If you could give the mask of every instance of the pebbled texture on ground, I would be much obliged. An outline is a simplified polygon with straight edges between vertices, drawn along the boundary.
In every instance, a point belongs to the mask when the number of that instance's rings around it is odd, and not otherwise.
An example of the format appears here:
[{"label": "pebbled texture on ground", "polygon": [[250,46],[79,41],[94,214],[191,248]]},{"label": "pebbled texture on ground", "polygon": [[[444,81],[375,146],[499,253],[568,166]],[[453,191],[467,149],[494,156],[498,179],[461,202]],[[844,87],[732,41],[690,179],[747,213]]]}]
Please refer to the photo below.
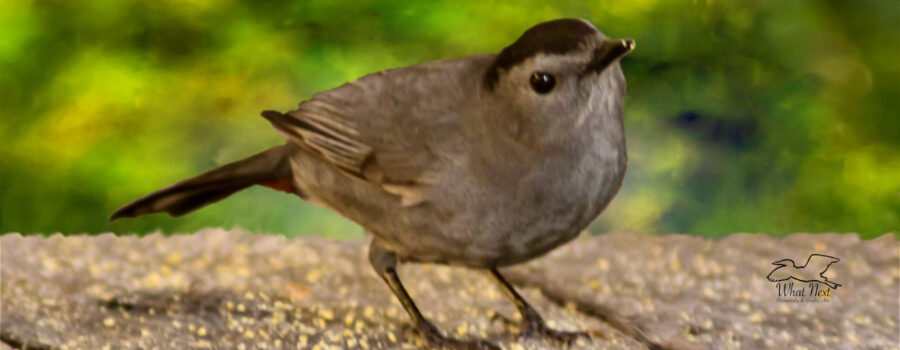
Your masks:
[{"label": "pebbled texture on ground", "polygon": [[[299,238],[210,229],[190,235],[132,237],[115,235],[28,237],[8,233],[0,240],[0,349],[416,349],[424,346],[409,325],[407,314],[367,263],[365,242]],[[642,349],[650,347],[681,349],[895,349],[900,348],[900,246],[892,233],[865,242],[853,234],[794,234],[781,238],[755,234],[734,234],[718,240],[686,235],[650,235],[616,232],[581,238],[540,259],[503,271],[552,326],[564,330],[590,330],[595,335],[572,344],[568,349]],[[556,349],[562,346],[542,339],[520,339],[494,315],[517,316],[513,305],[485,272],[435,265],[401,265],[400,275],[422,311],[446,334],[462,338],[485,337],[508,349]],[[801,265],[812,252],[841,258],[825,275],[841,285],[826,297],[779,300],[776,284],[766,279],[774,261],[789,258]],[[795,290],[809,286],[795,282]]]}]

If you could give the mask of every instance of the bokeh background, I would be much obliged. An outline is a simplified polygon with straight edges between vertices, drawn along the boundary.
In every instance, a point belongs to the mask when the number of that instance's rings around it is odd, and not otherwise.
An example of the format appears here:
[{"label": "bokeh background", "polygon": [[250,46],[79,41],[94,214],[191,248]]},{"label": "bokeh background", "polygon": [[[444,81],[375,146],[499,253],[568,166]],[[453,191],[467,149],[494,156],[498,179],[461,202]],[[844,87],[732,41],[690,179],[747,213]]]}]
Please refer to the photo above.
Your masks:
[{"label": "bokeh background", "polygon": [[317,91],[332,88],[370,72],[432,60],[498,51],[535,23],[561,17],[586,17],[610,36],[635,38],[638,49],[622,61],[629,83],[625,114],[630,160],[623,191],[591,228],[593,232],[622,229],[653,233],[676,232],[716,236],[734,232],[858,232],[869,238],[900,229],[900,8],[894,0],[820,1],[712,1],[659,0],[571,2],[415,1],[389,2],[364,1],[136,0],[0,0],[0,232],[45,233],[145,233],[159,229],[167,233],[186,232],[209,226],[241,226],[252,231],[336,237],[361,237],[362,229],[337,215],[284,194],[257,187],[177,220],[161,215],[108,223],[105,216],[120,205],[167,184],[254,153],[284,140],[258,113],[264,109],[288,110]]}]

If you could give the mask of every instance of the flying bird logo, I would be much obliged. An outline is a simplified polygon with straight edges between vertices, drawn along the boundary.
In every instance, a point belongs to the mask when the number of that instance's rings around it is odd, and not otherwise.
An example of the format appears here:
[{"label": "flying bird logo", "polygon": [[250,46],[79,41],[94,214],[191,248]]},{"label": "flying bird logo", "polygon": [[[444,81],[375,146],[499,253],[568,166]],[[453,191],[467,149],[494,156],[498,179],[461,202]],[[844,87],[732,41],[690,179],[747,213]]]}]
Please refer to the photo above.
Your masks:
[{"label": "flying bird logo", "polygon": [[841,261],[838,258],[826,255],[818,254],[810,254],[805,265],[797,266],[792,259],[783,259],[771,263],[778,266],[766,277],[770,282],[779,282],[794,279],[801,282],[816,282],[824,284],[833,289],[839,288],[840,284],[830,281],[823,275],[832,264]]}]

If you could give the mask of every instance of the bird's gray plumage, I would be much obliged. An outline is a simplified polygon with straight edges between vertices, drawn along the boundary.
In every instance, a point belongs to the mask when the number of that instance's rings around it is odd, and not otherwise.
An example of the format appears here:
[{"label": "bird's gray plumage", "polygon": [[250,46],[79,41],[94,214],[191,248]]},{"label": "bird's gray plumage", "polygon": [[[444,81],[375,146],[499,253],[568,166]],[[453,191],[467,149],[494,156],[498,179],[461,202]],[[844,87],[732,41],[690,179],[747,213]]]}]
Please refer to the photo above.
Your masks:
[{"label": "bird's gray plumage", "polygon": [[[177,213],[192,211],[254,183],[292,193],[335,211],[360,224],[372,235],[369,260],[402,302],[422,333],[445,341],[415,307],[393,269],[397,261],[435,262],[489,269],[514,299],[528,326],[547,334],[555,334],[500,275],[496,268],[525,261],[545,253],[577,236],[608,204],[621,186],[627,161],[621,109],[627,83],[617,60],[633,48],[632,41],[607,39],[586,20],[564,19],[537,24],[498,54],[487,54],[425,63],[371,74],[337,88],[319,93],[289,112],[263,111],[263,115],[286,137],[287,143],[268,153],[277,157],[258,157],[227,165],[150,194],[117,210],[111,218],[171,210],[170,203],[178,203]],[[240,174],[227,193],[217,190],[217,183]],[[181,189],[195,191],[186,197]]]},{"label": "bird's gray plumage", "polygon": [[[372,74],[332,90],[320,93],[273,123],[297,149],[291,162],[296,186],[312,201],[336,210],[366,228],[378,242],[407,260],[441,262],[475,267],[502,266],[532,258],[574,237],[601,211],[619,188],[625,169],[625,151],[621,112],[625,81],[618,63],[604,70],[594,86],[587,86],[576,77],[562,83],[560,95],[575,95],[544,105],[545,96],[521,102],[517,86],[503,91],[489,91],[477,78],[495,62],[496,55],[482,55],[458,59],[438,61]],[[532,60],[553,68],[555,56],[541,56]],[[514,67],[508,74],[520,73]]]}]

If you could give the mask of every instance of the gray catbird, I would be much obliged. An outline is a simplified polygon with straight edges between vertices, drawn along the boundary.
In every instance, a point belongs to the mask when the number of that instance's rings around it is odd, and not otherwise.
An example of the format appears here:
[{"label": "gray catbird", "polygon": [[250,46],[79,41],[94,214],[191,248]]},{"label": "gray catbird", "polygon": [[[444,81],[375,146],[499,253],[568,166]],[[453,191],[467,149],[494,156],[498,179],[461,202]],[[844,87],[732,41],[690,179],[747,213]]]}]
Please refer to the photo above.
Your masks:
[{"label": "gray catbird", "polygon": [[395,268],[398,262],[432,262],[489,270],[515,303],[522,316],[524,333],[569,340],[581,334],[552,330],[496,269],[539,256],[576,237],[609,203],[620,188],[627,165],[622,113],[626,82],[618,60],[634,48],[633,40],[609,40],[586,20],[560,19],[536,25],[499,53],[431,62],[375,73],[312,97],[287,114],[268,110],[262,113],[287,139],[286,144],[174,184],[133,201],[114,212],[110,218],[133,217],[159,212],[180,216],[256,184],[291,193],[335,211],[361,225],[373,238],[369,250],[370,262],[405,307],[421,335],[432,345],[497,348],[486,341],[465,342],[444,337],[419,311],[401,283]]}]

